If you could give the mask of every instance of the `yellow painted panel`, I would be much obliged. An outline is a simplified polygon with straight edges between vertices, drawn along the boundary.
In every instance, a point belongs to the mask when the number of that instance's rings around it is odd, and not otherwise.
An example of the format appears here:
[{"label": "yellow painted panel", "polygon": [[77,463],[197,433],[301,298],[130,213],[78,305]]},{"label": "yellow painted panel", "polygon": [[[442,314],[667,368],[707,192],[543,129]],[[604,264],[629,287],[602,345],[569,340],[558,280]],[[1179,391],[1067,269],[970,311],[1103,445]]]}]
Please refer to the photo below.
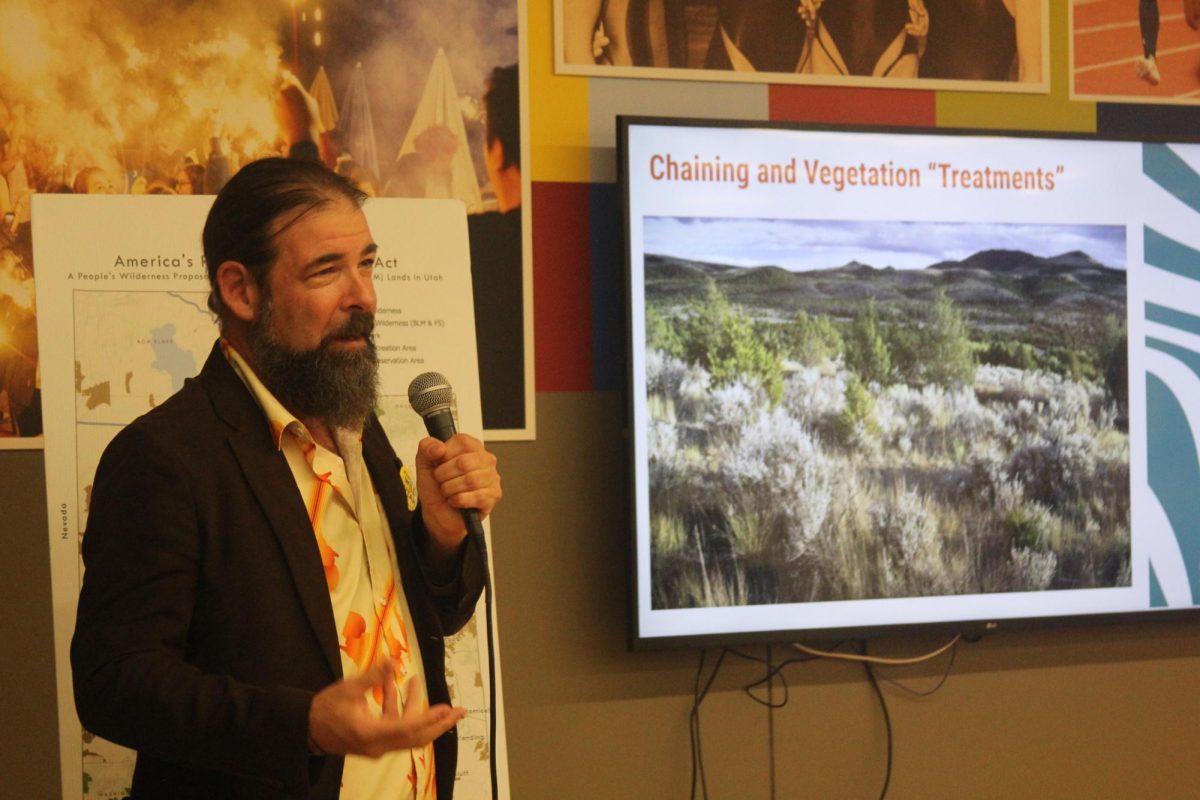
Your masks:
[{"label": "yellow painted panel", "polygon": [[552,182],[592,182],[591,165],[592,150],[586,146],[560,146],[543,144],[531,147],[531,160],[535,166],[532,175],[533,181]]},{"label": "yellow painted panel", "polygon": [[1069,100],[1070,71],[1068,37],[1069,3],[1053,0],[1050,4],[1048,45],[1042,50],[1050,53],[1050,93],[1046,95],[1027,95],[992,93],[939,91],[936,97],[936,118],[938,127],[961,127],[1058,131],[1092,132],[1096,131],[1096,103]]},{"label": "yellow painted panel", "polygon": [[590,181],[588,113],[588,78],[577,76],[561,76],[554,73],[554,35],[553,0],[529,0],[527,7],[527,25],[526,38],[528,49],[526,64],[528,69],[531,176],[533,181],[572,181],[585,182]]}]

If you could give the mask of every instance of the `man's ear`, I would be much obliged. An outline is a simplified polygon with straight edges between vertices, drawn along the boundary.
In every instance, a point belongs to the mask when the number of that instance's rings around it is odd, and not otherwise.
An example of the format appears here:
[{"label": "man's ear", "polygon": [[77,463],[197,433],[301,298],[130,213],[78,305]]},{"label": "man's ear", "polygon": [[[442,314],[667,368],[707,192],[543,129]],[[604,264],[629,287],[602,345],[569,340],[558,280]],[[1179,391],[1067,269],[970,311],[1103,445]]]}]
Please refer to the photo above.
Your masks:
[{"label": "man's ear", "polygon": [[485,162],[490,170],[497,175],[502,171],[505,157],[505,151],[499,136],[493,140],[489,141],[485,140],[484,148],[485,154]]},{"label": "man's ear", "polygon": [[252,322],[257,316],[261,300],[261,292],[253,276],[245,265],[235,261],[224,261],[216,270],[216,281],[223,303],[235,317],[245,322]]}]

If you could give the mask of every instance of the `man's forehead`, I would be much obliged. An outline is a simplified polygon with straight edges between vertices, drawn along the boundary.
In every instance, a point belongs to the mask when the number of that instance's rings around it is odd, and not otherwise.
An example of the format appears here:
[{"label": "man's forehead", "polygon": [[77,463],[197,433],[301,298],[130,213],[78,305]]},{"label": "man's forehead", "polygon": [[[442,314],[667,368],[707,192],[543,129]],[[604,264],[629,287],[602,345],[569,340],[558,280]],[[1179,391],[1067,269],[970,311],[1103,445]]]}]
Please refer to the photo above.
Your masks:
[{"label": "man's forehead", "polygon": [[[321,202],[288,210],[280,214],[273,223],[271,236],[278,242],[285,238],[301,244],[311,236],[352,236],[363,232],[369,238],[370,230],[361,207],[347,199],[338,197],[330,197]],[[288,231],[295,231],[297,235],[289,236]]]}]

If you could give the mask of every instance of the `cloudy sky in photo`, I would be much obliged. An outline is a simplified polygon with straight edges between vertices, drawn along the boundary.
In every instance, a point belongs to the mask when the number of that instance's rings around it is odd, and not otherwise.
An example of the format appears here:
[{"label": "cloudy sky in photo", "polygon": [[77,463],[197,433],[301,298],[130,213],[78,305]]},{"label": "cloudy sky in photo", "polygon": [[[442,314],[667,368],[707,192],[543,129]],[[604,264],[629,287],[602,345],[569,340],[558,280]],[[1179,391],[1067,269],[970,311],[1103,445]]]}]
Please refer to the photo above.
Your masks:
[{"label": "cloudy sky in photo", "polygon": [[877,268],[922,269],[940,261],[964,259],[979,251],[991,249],[1021,250],[1043,258],[1080,250],[1110,268],[1126,269],[1126,238],[1123,226],[990,223],[964,223],[657,217],[644,218],[644,253],[744,267],[775,265],[793,271],[834,268],[855,261]]}]

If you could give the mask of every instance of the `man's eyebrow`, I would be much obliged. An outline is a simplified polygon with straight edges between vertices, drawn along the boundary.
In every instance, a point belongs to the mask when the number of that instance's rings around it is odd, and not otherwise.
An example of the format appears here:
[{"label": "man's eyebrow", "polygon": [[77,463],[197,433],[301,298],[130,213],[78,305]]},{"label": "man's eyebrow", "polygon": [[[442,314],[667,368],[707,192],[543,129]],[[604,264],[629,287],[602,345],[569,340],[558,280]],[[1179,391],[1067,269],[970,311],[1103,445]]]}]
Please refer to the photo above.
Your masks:
[{"label": "man's eyebrow", "polygon": [[[344,254],[340,252],[329,252],[316,257],[305,265],[305,269],[307,270],[327,264],[331,263],[335,263],[343,258]],[[378,249],[378,244],[371,242],[363,248],[360,254],[360,258],[366,256],[375,254]]]}]

